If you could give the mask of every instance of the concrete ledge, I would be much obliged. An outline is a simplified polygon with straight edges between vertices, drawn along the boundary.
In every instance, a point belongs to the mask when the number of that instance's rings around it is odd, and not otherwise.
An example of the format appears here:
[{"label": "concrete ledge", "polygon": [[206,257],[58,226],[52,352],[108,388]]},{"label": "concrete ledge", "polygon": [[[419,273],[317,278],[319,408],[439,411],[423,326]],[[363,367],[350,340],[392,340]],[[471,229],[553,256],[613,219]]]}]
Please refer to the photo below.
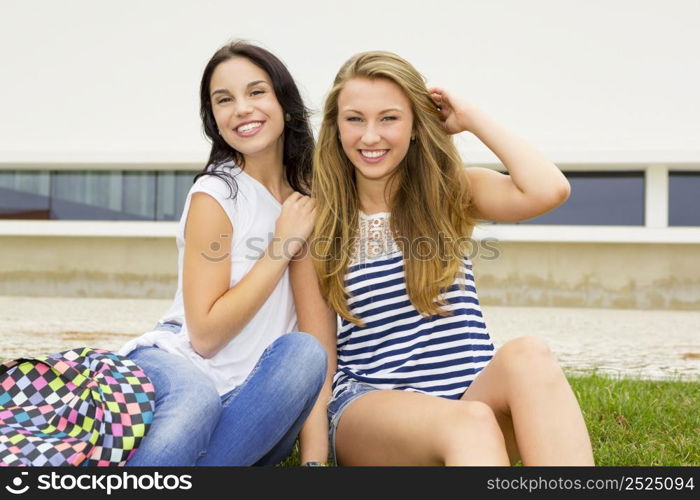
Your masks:
[{"label": "concrete ledge", "polygon": [[481,303],[508,306],[540,306],[688,310],[700,310],[700,244],[661,245],[640,243],[510,242],[502,241],[479,246],[479,253],[472,258]]},{"label": "concrete ledge", "polygon": [[[700,310],[700,245],[696,243],[663,244],[639,242],[512,241],[483,239],[471,247],[476,281],[482,303],[495,305]],[[25,296],[172,298],[177,285],[177,251],[174,238],[150,235],[146,237],[44,236],[0,236],[0,295]],[[529,227],[517,227],[528,235]]]},{"label": "concrete ledge", "polygon": [[103,297],[172,298],[177,285],[177,249],[173,238],[151,237],[94,237],[8,236],[0,238],[0,295],[21,296]]},{"label": "concrete ledge", "polygon": [[65,237],[107,237],[130,238],[150,237],[157,238],[175,238],[178,222],[126,221],[89,221],[55,220],[42,221],[36,220],[0,220],[0,237],[5,236]]},{"label": "concrete ledge", "polygon": [[474,237],[478,240],[493,238],[506,242],[599,243],[623,243],[680,244],[700,244],[700,227],[668,227],[662,228],[622,226],[570,226],[548,225],[496,225],[490,224],[478,226],[475,230]]},{"label": "concrete ledge", "polygon": [[[700,227],[670,227],[664,228],[617,226],[584,226],[483,224],[476,227],[474,233],[475,240],[493,239],[506,242],[555,242],[596,243],[644,243],[667,244],[700,244]],[[74,221],[52,220],[48,221],[26,220],[0,220],[0,236],[70,237],[165,238],[174,238],[178,222],[124,221]]]}]

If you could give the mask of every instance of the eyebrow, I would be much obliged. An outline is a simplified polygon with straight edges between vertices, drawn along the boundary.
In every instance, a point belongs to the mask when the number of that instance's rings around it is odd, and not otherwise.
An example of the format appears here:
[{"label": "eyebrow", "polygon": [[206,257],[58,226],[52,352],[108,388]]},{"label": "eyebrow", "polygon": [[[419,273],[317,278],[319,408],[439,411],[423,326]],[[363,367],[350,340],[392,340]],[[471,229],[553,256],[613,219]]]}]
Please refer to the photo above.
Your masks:
[{"label": "eyebrow", "polygon": [[[262,83],[269,85],[268,81],[262,80],[257,80],[252,82],[251,82],[246,85],[246,89],[250,88]],[[210,93],[212,97],[217,94],[230,94],[230,92],[226,89],[218,89]]]},{"label": "eyebrow", "polygon": [[[403,112],[402,108],[396,107],[392,107],[394,108],[388,108],[378,113],[380,114],[384,114],[390,112]],[[353,109],[344,109],[343,112],[353,112],[361,115],[364,114],[360,111]]]}]

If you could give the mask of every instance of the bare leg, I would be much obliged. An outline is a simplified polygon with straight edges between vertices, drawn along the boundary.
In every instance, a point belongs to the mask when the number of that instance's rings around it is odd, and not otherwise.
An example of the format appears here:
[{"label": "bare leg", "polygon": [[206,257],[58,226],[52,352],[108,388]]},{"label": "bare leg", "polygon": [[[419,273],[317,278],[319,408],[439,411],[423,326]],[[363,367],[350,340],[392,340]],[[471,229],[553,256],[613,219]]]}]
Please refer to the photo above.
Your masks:
[{"label": "bare leg", "polygon": [[336,433],[336,454],[341,465],[509,465],[504,439],[492,410],[485,403],[458,401],[400,390],[382,390],[368,393],[353,401],[343,412]]},{"label": "bare leg", "polygon": [[461,398],[465,401],[480,401],[489,405],[495,413],[504,436],[511,461],[516,462],[520,456],[524,465],[594,465],[590,439],[579,405],[561,369],[545,343],[535,337],[520,337],[507,343],[499,349],[492,360],[477,377]]}]

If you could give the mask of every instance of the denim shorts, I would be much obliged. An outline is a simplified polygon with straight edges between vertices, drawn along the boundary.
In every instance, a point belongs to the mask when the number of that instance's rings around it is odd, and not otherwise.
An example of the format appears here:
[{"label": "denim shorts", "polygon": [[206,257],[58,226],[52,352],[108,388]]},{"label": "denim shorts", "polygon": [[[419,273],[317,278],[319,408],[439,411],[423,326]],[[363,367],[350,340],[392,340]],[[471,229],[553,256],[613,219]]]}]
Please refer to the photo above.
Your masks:
[{"label": "denim shorts", "polygon": [[329,421],[329,440],[331,447],[333,463],[337,465],[337,461],[335,445],[335,438],[336,430],[343,412],[349,405],[352,402],[361,396],[368,393],[379,389],[364,383],[354,381],[350,381],[343,392],[337,398],[333,398],[329,404],[327,409],[327,413]]}]

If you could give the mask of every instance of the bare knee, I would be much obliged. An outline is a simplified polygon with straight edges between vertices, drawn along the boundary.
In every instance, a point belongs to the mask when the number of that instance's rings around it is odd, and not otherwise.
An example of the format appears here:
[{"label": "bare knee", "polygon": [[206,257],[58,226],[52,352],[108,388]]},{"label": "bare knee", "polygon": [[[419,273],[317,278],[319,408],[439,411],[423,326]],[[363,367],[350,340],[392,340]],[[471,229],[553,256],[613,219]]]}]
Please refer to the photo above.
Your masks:
[{"label": "bare knee", "polygon": [[467,463],[502,464],[504,460],[508,463],[504,437],[494,413],[490,406],[480,401],[459,401],[455,406],[444,429],[443,458],[446,464],[463,464]]},{"label": "bare knee", "polygon": [[487,404],[480,401],[460,401],[454,415],[454,427],[458,432],[475,433],[479,435],[497,440],[503,438],[497,419],[491,407]]},{"label": "bare knee", "polygon": [[533,336],[521,336],[510,341],[503,345],[496,354],[509,365],[522,366],[526,366],[530,369],[536,369],[541,366],[556,364],[556,359],[546,343],[542,340]]},{"label": "bare knee", "polygon": [[536,381],[540,390],[545,390],[546,386],[556,387],[564,383],[566,379],[555,357],[545,342],[536,337],[524,336],[515,339],[503,345],[499,351],[499,363],[506,378],[517,383],[528,381]]},{"label": "bare knee", "polygon": [[526,356],[544,358],[552,356],[551,351],[546,343],[540,338],[533,336],[521,336],[509,341],[501,347],[500,352],[510,355],[521,356]]}]

